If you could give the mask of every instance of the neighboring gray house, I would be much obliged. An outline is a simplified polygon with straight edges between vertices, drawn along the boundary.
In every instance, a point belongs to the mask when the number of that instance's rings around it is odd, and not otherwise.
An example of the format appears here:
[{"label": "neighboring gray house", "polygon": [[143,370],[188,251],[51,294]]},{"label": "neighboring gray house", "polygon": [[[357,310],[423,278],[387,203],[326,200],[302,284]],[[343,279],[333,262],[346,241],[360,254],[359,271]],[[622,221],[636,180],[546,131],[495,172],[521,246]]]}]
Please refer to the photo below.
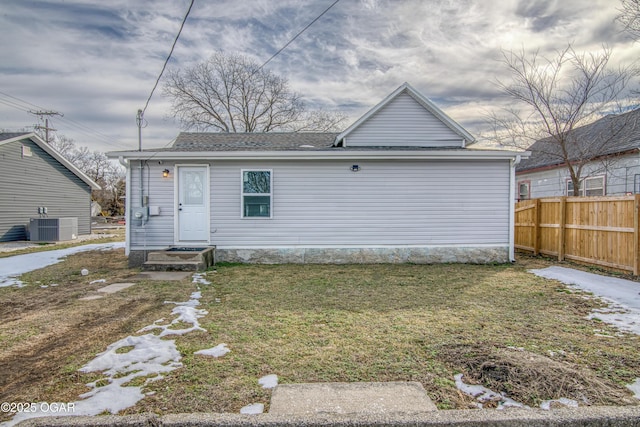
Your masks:
[{"label": "neighboring gray house", "polygon": [[27,231],[31,218],[53,218],[68,217],[77,218],[78,234],[89,234],[91,230],[91,190],[101,188],[34,133],[0,133],[0,242],[28,239]]},{"label": "neighboring gray house", "polygon": [[141,264],[149,251],[175,246],[216,246],[216,258],[220,261],[279,263],[426,262],[503,262],[513,259],[513,211],[515,188],[515,163],[525,154],[499,150],[478,150],[466,147],[474,138],[406,82],[342,133],[267,133],[263,134],[181,133],[170,148],[108,153],[127,166],[127,251],[132,265]]},{"label": "neighboring gray house", "polygon": [[562,158],[558,144],[550,143],[548,138],[535,142],[529,149],[531,156],[520,163],[516,169],[517,182],[516,199],[521,200],[544,197],[571,196],[594,196],[635,194],[640,193],[640,108],[624,114],[607,116],[588,125],[575,129],[569,139],[576,142],[568,144],[569,154],[573,160],[584,159],[590,160],[585,165],[581,175],[582,183],[578,195],[574,193],[568,170]]}]

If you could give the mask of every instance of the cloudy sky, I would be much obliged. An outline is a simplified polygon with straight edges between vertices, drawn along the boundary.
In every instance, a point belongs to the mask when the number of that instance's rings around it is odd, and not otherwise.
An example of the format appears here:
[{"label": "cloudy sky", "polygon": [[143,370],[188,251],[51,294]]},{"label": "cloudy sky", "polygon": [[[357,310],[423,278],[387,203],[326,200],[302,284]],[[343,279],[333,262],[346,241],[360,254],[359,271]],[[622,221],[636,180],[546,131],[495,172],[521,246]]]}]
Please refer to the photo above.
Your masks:
[{"label": "cloudy sky", "polygon": [[[620,5],[619,0],[342,0],[268,65],[269,70],[288,78],[292,88],[302,94],[309,105],[346,112],[353,121],[404,82],[409,82],[472,133],[481,133],[487,112],[505,105],[494,80],[508,78],[500,61],[501,49],[535,51],[548,56],[572,43],[577,51],[601,51],[603,43],[613,50],[612,64],[629,64],[639,58],[640,46],[629,38],[615,20]],[[0,0],[0,129],[15,130],[35,125],[39,119],[26,110],[50,109],[65,114],[50,118],[58,133],[72,138],[80,145],[103,151],[138,148],[135,112],[144,106],[191,0]],[[218,51],[241,53],[261,64],[328,7],[335,0],[196,0],[168,67],[177,68],[192,65]],[[169,100],[162,96],[161,84],[145,113],[147,125],[143,130],[143,146],[147,148],[168,145],[181,129],[169,115]]]}]

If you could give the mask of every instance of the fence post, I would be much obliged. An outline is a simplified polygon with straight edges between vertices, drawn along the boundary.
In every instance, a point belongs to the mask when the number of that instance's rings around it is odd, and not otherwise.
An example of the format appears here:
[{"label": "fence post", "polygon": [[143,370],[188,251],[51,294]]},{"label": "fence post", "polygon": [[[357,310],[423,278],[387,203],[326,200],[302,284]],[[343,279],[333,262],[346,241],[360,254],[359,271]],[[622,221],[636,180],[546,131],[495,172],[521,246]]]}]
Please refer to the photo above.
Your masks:
[{"label": "fence post", "polygon": [[640,194],[635,194],[634,199],[634,213],[633,224],[634,230],[633,234],[634,242],[633,275],[640,275],[640,210]]},{"label": "fence post", "polygon": [[540,233],[541,211],[541,202],[538,197],[535,201],[534,213],[533,218],[534,222],[533,233],[534,233],[533,238],[534,256],[539,255],[541,238]]},{"label": "fence post", "polygon": [[558,261],[564,261],[565,253],[565,241],[566,219],[566,197],[560,197],[560,210],[558,238]]}]

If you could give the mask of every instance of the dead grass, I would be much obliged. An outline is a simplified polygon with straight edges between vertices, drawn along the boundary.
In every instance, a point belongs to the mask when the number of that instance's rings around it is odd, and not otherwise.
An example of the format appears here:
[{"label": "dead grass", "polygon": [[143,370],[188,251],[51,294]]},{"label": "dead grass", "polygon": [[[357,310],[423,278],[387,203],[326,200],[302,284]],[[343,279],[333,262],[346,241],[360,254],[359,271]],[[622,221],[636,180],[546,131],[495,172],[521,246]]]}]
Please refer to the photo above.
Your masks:
[{"label": "dead grass", "polygon": [[[202,286],[202,307],[210,312],[200,322],[207,332],[195,332],[175,338],[184,366],[146,388],[156,392],[125,412],[238,412],[242,406],[258,401],[268,404],[270,391],[259,388],[258,377],[276,373],[282,383],[330,381],[420,381],[439,408],[469,408],[473,399],[458,393],[453,380],[454,373],[464,373],[466,382],[477,382],[533,407],[543,400],[568,396],[586,405],[619,405],[638,404],[624,386],[640,376],[640,342],[634,334],[608,338],[594,335],[594,329],[616,332],[596,321],[584,318],[599,303],[567,291],[559,283],[535,277],[525,269],[548,266],[549,261],[524,257],[517,265],[421,265],[271,266],[225,265],[207,274],[213,285]],[[113,342],[135,332],[159,318],[168,316],[172,308],[162,301],[186,301],[196,286],[189,282],[145,282],[100,300],[79,302],[78,298],[105,284],[88,285],[89,281],[105,277],[112,283],[136,272],[125,268],[126,260],[120,250],[109,255],[90,253],[73,255],[64,263],[23,276],[31,285],[24,288],[0,288],[0,319],[0,371],[9,375],[0,377],[0,401],[73,401],[87,388],[83,385],[100,377],[77,373],[78,369]],[[225,342],[232,351],[219,360],[192,354]],[[40,288],[36,283],[60,283],[58,287]],[[87,278],[79,275],[80,268],[88,268],[91,273]]]}]

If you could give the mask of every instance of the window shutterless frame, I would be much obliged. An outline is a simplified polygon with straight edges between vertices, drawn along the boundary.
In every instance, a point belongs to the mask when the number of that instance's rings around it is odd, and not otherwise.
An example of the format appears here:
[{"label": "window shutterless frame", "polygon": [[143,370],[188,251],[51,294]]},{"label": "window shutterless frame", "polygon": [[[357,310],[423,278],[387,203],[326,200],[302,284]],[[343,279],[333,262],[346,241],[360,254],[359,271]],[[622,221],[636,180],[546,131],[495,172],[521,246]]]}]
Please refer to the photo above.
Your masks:
[{"label": "window shutterless frame", "polygon": [[241,176],[240,188],[241,198],[241,218],[246,219],[271,219],[273,210],[273,171],[270,169],[241,169]]},{"label": "window shutterless frame", "polygon": [[[606,179],[605,175],[601,175],[597,176],[583,178],[580,182],[579,196],[602,196],[606,195]],[[576,196],[571,179],[566,179],[566,196]]]}]

